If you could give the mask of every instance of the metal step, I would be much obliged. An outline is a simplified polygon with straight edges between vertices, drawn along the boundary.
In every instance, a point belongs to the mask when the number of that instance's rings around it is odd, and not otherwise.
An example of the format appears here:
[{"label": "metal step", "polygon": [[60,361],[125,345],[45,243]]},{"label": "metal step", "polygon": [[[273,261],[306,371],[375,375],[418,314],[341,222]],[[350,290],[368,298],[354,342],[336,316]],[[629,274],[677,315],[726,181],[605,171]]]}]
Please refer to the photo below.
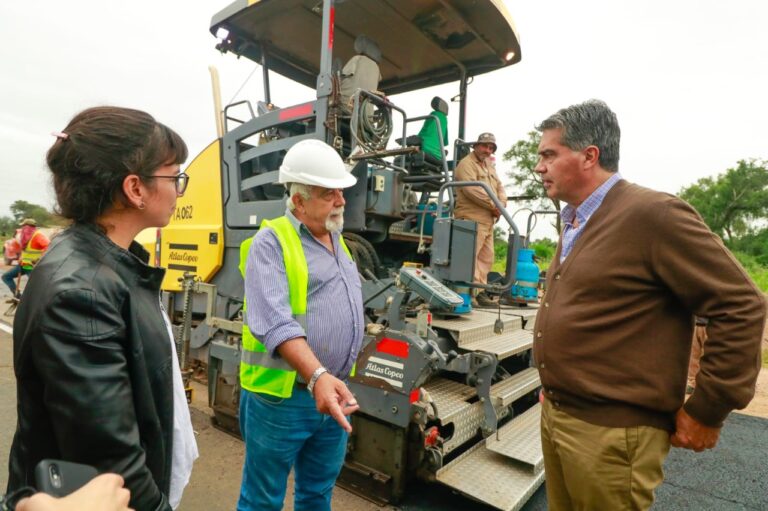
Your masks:
[{"label": "metal step", "polygon": [[[485,418],[482,403],[478,401],[468,402],[477,395],[475,388],[442,378],[433,378],[424,387],[431,398],[435,408],[437,420],[444,426],[452,423],[454,427],[452,435],[445,442],[443,446],[444,453],[448,454],[475,436],[484,422]],[[520,397],[533,390],[540,384],[537,369],[529,368],[515,375],[492,386],[490,393],[498,414],[503,418],[503,409]]]},{"label": "metal step", "polygon": [[484,420],[483,404],[478,401],[471,403],[467,402],[476,396],[476,388],[439,377],[429,381],[424,388],[430,396],[435,407],[436,417],[443,426],[450,424],[454,425],[453,433],[443,446],[443,451],[446,455],[459,447],[476,435]]},{"label": "metal step", "polygon": [[[494,332],[494,325],[499,316],[498,312],[490,312],[478,310],[473,310],[469,314],[448,318],[435,318],[432,322],[433,327],[440,328],[449,331],[454,337],[459,347],[464,348],[465,344],[481,341],[487,338],[497,336]],[[504,324],[504,332],[522,329],[522,317],[502,313],[501,318]]]},{"label": "metal step", "polygon": [[437,377],[427,382],[423,387],[428,393],[432,399],[437,416],[443,423],[453,422],[461,413],[472,405],[466,401],[476,396],[476,389],[472,387],[443,378]]},{"label": "metal step", "polygon": [[525,351],[531,348],[533,344],[533,333],[525,330],[505,330],[501,335],[493,335],[481,340],[465,343],[460,347],[470,351],[482,351],[492,353],[500,360]]},{"label": "metal step", "polygon": [[540,386],[540,380],[538,370],[534,368],[529,368],[515,374],[509,378],[493,385],[490,392],[492,398],[496,400],[496,406],[507,406],[527,393],[533,391],[536,387]]},{"label": "metal step", "polygon": [[442,483],[470,497],[505,511],[519,511],[538,488],[544,480],[544,471],[533,473],[528,467],[505,456],[487,449],[484,442],[480,442],[447,465],[438,470],[435,478]]},{"label": "metal step", "polygon": [[541,405],[537,404],[502,427],[493,435],[487,438],[485,444],[488,449],[526,464],[532,473],[537,473],[543,469],[543,452],[542,454],[540,427]]},{"label": "metal step", "polygon": [[532,304],[525,307],[518,307],[514,306],[510,307],[502,307],[502,316],[512,316],[521,318],[523,325],[523,330],[532,331],[534,326],[537,313],[538,313],[539,305]]}]

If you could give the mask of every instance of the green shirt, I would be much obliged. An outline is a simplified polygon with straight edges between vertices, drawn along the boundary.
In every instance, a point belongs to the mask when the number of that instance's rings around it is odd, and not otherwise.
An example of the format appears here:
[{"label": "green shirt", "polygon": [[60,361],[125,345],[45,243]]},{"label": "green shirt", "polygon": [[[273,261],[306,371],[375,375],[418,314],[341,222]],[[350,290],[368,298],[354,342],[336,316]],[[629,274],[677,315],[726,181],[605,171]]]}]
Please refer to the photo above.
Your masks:
[{"label": "green shirt", "polygon": [[[443,156],[442,148],[440,145],[438,133],[436,124],[434,118],[427,118],[418,134],[422,141],[422,150],[441,161]],[[447,115],[439,111],[432,111],[431,115],[438,117],[440,121],[440,125],[442,133],[443,145],[446,145],[448,141]]]}]

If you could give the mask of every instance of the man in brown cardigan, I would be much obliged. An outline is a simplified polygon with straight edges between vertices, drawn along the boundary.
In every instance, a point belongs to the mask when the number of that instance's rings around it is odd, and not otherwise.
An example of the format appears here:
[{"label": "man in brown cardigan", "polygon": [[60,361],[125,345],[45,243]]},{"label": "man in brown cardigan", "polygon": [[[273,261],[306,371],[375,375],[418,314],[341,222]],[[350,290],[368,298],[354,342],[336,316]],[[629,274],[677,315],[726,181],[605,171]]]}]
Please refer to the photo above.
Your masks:
[{"label": "man in brown cardigan", "polygon": [[[537,168],[549,197],[566,202],[561,214],[565,226],[547,278],[547,288],[535,325],[534,355],[543,386],[542,436],[549,510],[649,509],[653,501],[653,490],[663,481],[662,465],[671,445],[700,451],[715,447],[724,420],[732,410],[744,408],[753,397],[760,364],[760,346],[765,318],[764,298],[728,250],[688,204],[671,195],[654,191],[624,181],[618,173],[620,129],[615,114],[601,101],[592,100],[557,111],[537,128],[542,132]],[[695,390],[684,404],[686,376],[695,316],[708,318],[708,337]]]}]

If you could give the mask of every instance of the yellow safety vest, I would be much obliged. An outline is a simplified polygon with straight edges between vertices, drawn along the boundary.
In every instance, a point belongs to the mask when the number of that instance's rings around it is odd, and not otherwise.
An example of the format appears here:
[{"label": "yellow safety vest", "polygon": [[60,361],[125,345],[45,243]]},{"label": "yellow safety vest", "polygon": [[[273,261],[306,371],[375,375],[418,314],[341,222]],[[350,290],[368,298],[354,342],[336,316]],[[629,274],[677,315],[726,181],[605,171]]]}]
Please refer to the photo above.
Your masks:
[{"label": "yellow safety vest", "polygon": [[[249,391],[285,398],[291,397],[297,374],[294,368],[287,363],[283,358],[271,356],[264,345],[253,334],[244,322],[242,336],[242,347],[240,367],[240,383],[243,388]],[[273,220],[263,220],[260,229],[269,228],[274,231],[281,246],[288,284],[290,304],[293,316],[306,332],[306,320],[308,277],[308,266],[298,233],[287,217],[283,216]],[[246,262],[253,238],[249,238],[242,243],[240,249],[240,263],[239,268],[244,278]],[[350,252],[344,241],[343,235],[339,237],[340,245],[348,256],[353,260]],[[244,301],[243,314],[245,315],[247,305]]]},{"label": "yellow safety vest", "polygon": [[21,252],[19,260],[20,266],[25,269],[31,269],[39,261],[45,251],[44,249],[35,249],[31,248],[32,242],[38,235],[42,236],[41,231],[35,231]]}]

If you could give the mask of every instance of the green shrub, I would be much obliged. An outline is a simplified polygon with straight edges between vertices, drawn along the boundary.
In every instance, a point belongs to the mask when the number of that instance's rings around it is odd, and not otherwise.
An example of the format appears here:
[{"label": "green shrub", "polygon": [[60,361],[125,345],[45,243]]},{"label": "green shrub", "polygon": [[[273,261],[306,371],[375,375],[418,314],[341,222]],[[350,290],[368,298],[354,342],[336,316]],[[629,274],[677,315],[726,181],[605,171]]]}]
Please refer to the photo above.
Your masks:
[{"label": "green shrub", "polygon": [[741,264],[758,287],[760,289],[764,292],[768,292],[768,266],[761,264],[761,257],[738,251],[734,251],[733,254]]},{"label": "green shrub", "polygon": [[[535,261],[543,272],[548,268],[556,250],[556,242],[546,238],[534,241],[529,244],[529,248],[535,249]],[[508,246],[506,240],[496,239],[494,243],[494,263],[491,270],[502,273],[505,271],[505,263]]]}]

